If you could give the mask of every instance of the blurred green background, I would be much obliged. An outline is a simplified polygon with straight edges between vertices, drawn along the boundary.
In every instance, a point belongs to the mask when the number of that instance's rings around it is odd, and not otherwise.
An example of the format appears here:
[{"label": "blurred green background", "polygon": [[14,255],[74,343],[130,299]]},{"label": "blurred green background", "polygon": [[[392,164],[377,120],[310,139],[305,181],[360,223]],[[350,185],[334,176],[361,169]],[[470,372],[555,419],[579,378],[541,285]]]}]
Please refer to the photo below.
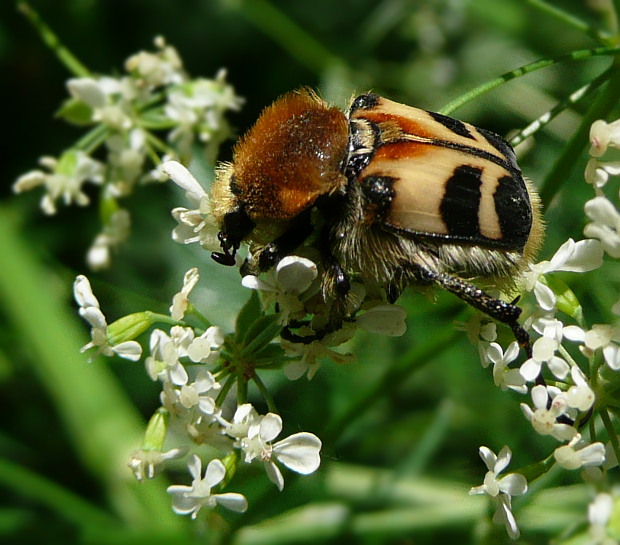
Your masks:
[{"label": "blurred green background", "polygon": [[[285,432],[312,431],[324,441],[322,470],[308,478],[285,474],[285,491],[279,494],[257,467],[239,472],[229,489],[247,494],[251,509],[243,516],[216,512],[206,520],[193,522],[171,515],[164,476],[138,487],[133,481],[124,457],[140,443],[141,426],[158,404],[158,393],[140,364],[111,360],[88,362],[78,349],[87,341],[87,327],[77,319],[70,288],[76,274],[87,273],[84,254],[99,228],[96,206],[61,208],[56,216],[45,217],[38,207],[39,191],[13,196],[11,186],[19,175],[34,168],[40,155],[57,155],[82,134],[52,115],[65,98],[67,73],[10,0],[0,2],[0,102],[3,106],[1,134],[0,263],[0,540],[9,543],[147,543],[484,543],[509,542],[502,527],[489,527],[485,500],[466,496],[469,487],[480,483],[486,470],[476,453],[482,444],[497,452],[506,443],[514,450],[513,470],[548,455],[555,443],[535,437],[519,408],[520,396],[496,390],[489,370],[481,369],[476,349],[453,326],[454,320],[467,320],[472,313],[452,297],[439,293],[437,305],[409,292],[401,300],[409,310],[408,333],[398,340],[359,335],[351,345],[359,360],[348,367],[326,362],[313,381],[288,382],[277,372],[265,375],[285,422]],[[409,105],[435,110],[476,85],[533,60],[599,44],[582,32],[522,0],[358,0],[297,2],[253,0],[150,0],[39,0],[31,3],[75,55],[94,72],[118,74],[130,53],[152,49],[152,39],[159,34],[177,48],[191,76],[212,77],[222,66],[246,105],[228,119],[242,133],[278,95],[306,84],[320,90],[324,97],[344,107],[351,96],[370,90]],[[109,320],[145,308],[165,313],[186,269],[197,265],[201,272],[200,306],[210,318],[229,329],[247,294],[235,273],[215,265],[204,252],[172,243],[170,208],[184,205],[183,196],[168,185],[140,187],[125,204],[132,211],[132,234],[108,271],[88,276]],[[527,124],[610,65],[607,58],[561,64],[513,81],[461,108],[454,116],[504,135]],[[577,487],[537,494],[535,483],[531,496],[514,504],[526,543],[541,543],[585,523],[588,490]],[[583,181],[587,141],[547,213],[549,233],[542,256],[547,258],[569,236],[579,239],[585,221],[581,208],[592,192]],[[522,168],[538,185],[544,181],[579,124],[590,99],[560,116],[520,150]],[[593,277],[598,290],[574,283],[592,324],[606,316],[605,306],[617,296],[617,268],[608,277]],[[560,1],[557,5],[592,25],[605,25],[596,2]],[[552,473],[545,478],[549,486],[570,484],[572,475]],[[174,482],[187,482],[186,470],[180,464]],[[229,159],[232,141],[221,148],[221,159]]]}]

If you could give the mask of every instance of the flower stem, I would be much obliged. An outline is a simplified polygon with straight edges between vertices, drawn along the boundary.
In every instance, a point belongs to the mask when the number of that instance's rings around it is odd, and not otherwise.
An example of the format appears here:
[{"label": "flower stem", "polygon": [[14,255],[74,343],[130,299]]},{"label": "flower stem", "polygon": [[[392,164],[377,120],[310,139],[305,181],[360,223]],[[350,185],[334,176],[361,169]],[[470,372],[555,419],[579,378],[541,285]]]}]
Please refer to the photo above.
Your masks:
[{"label": "flower stem", "polygon": [[571,60],[581,60],[597,56],[614,55],[620,53],[620,47],[599,47],[591,49],[576,50],[571,52],[554,57],[540,60],[534,62],[515,69],[488,81],[455,99],[442,108],[439,112],[445,115],[448,115],[468,102],[508,81],[546,67],[566,61]]},{"label": "flower stem", "polygon": [[607,410],[601,410],[600,415],[606,430],[608,434],[611,445],[614,452],[617,460],[620,460],[620,443],[617,434]]},{"label": "flower stem", "polygon": [[614,68],[609,69],[589,83],[570,94],[567,98],[561,101],[550,110],[521,130],[509,140],[510,144],[515,147],[526,139],[534,134],[565,110],[593,92],[609,79]]},{"label": "flower stem", "polygon": [[[215,405],[218,407],[221,407],[233,385],[234,385],[236,380],[236,375],[230,374],[227,378],[222,387],[215,401]],[[219,379],[219,377],[215,377]]]},{"label": "flower stem", "polygon": [[613,72],[608,82],[583,118],[581,124],[568,143],[545,180],[540,191],[543,211],[547,209],[560,188],[569,178],[587,143],[591,124],[597,119],[604,118],[617,103],[618,88],[620,87],[620,64],[614,63]]},{"label": "flower stem", "polygon": [[90,71],[77,59],[73,53],[61,43],[58,37],[46,23],[42,19],[38,13],[26,2],[20,2],[17,9],[22,12],[37,31],[43,41],[52,51],[69,72],[78,77],[86,77],[90,76]]},{"label": "flower stem", "polygon": [[252,378],[259,390],[263,398],[267,404],[269,411],[273,413],[277,413],[277,407],[273,398],[273,397],[256,371]]},{"label": "flower stem", "polygon": [[77,149],[81,150],[90,155],[109,137],[110,131],[108,127],[102,124],[98,124],[81,138],[74,146]]},{"label": "flower stem", "polygon": [[207,329],[212,326],[212,323],[199,311],[196,308],[192,303],[188,303],[188,308],[186,314],[194,316],[199,320],[200,320],[204,327]]},{"label": "flower stem", "polygon": [[550,4],[543,0],[528,0],[528,3],[545,13],[578,30],[598,40],[606,41],[609,37],[593,27],[589,25],[584,21],[568,12]]}]

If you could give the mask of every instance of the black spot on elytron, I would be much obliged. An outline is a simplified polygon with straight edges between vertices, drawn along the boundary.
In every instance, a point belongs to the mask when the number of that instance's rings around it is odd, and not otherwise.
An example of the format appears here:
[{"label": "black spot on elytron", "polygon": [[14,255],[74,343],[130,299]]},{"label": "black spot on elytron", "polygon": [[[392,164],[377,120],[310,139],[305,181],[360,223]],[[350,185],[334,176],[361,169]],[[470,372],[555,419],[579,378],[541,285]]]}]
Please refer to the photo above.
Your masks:
[{"label": "black spot on elytron", "polygon": [[429,112],[429,114],[434,120],[442,125],[452,132],[460,136],[472,139],[475,139],[464,123],[456,119],[434,112]]},{"label": "black spot on elytron", "polygon": [[523,249],[528,239],[532,224],[532,211],[531,204],[525,183],[522,179],[509,176],[505,176],[500,179],[494,195],[494,202],[499,221],[503,240],[515,248]]},{"label": "black spot on elytron", "polygon": [[500,152],[505,158],[510,165],[518,171],[519,171],[519,167],[518,167],[515,154],[513,149],[507,141],[500,136],[486,129],[478,128],[478,132],[487,139],[487,142]]},{"label": "black spot on elytron", "polygon": [[480,238],[479,219],[478,215],[481,198],[482,169],[467,165],[461,165],[455,169],[453,174],[446,182],[445,191],[440,208],[440,212],[450,235],[458,238],[475,239]]},{"label": "black spot on elytron", "polygon": [[350,110],[351,113],[359,109],[370,109],[376,107],[380,99],[378,95],[370,93],[362,95],[355,98],[351,105]]},{"label": "black spot on elytron", "polygon": [[365,198],[376,207],[379,218],[389,211],[390,206],[395,194],[393,187],[395,179],[388,176],[368,176],[359,181]]}]

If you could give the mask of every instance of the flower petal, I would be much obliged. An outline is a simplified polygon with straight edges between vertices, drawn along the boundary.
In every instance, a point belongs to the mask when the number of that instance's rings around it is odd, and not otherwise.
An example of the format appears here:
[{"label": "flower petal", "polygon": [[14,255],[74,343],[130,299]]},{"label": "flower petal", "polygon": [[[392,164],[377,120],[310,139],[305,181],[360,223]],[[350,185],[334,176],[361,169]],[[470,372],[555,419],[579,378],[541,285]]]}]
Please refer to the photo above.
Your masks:
[{"label": "flower petal", "polygon": [[280,416],[274,413],[269,413],[261,419],[260,426],[260,436],[263,441],[271,441],[277,437],[282,430],[282,420]]},{"label": "flower petal", "polygon": [[233,511],[242,513],[246,511],[248,506],[247,499],[242,494],[234,493],[226,493],[222,494],[217,494],[212,496],[218,504],[228,509]]},{"label": "flower petal", "polygon": [[224,479],[226,472],[225,466],[223,464],[219,459],[213,459],[208,465],[205,474],[204,480],[210,488],[211,488],[220,483]]},{"label": "flower petal", "polygon": [[134,341],[126,341],[116,345],[111,348],[119,357],[133,361],[137,361],[140,359],[142,352],[142,347],[138,342]]},{"label": "flower petal", "polygon": [[172,181],[186,191],[188,197],[193,200],[198,201],[207,196],[206,190],[202,187],[188,169],[176,161],[165,161],[159,168],[172,179]]},{"label": "flower petal", "polygon": [[322,444],[318,437],[308,432],[301,432],[292,435],[273,445],[273,453],[279,461],[290,469],[298,473],[306,475],[315,471],[320,466],[320,451]]},{"label": "flower petal", "polygon": [[284,487],[284,480],[281,472],[279,468],[271,461],[269,460],[264,462],[264,467],[268,477],[278,488],[281,492]]}]

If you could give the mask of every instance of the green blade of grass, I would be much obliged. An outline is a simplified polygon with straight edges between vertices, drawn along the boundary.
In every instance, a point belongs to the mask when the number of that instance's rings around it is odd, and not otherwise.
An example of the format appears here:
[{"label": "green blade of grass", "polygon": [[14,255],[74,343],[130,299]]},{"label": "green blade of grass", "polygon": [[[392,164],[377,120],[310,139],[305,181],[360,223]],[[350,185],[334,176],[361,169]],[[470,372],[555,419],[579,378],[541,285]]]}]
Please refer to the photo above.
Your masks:
[{"label": "green blade of grass", "polygon": [[156,483],[140,486],[126,466],[130,452],[141,444],[144,423],[103,362],[87,363],[85,355],[80,354],[80,346],[85,343],[84,327],[69,307],[70,280],[63,281],[37,262],[35,248],[20,237],[17,216],[5,205],[0,210],[0,245],[6,258],[0,268],[0,303],[16,334],[16,339],[29,353],[32,364],[55,406],[59,416],[64,423],[79,457],[107,492],[110,503],[120,518],[135,526],[152,526],[168,529],[181,524],[180,519],[172,514],[170,503],[162,484]]}]

